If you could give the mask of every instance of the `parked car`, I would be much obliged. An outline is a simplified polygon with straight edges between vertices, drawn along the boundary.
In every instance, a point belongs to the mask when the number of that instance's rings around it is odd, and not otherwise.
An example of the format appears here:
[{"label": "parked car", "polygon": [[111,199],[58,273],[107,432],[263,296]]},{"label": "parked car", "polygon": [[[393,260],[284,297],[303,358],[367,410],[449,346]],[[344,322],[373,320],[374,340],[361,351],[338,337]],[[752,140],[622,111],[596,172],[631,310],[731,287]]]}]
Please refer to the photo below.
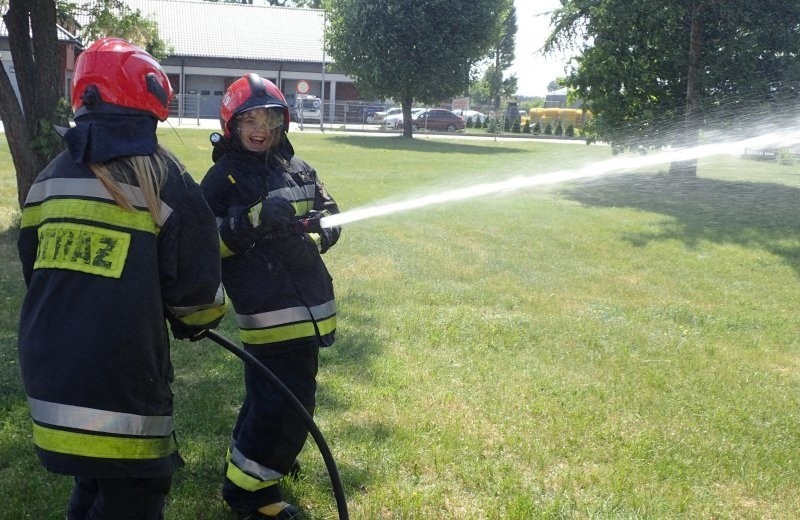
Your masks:
[{"label": "parked car", "polygon": [[321,108],[322,104],[320,97],[305,97],[298,100],[299,104],[295,106],[291,107],[291,117],[296,121],[302,120],[304,121],[313,120],[320,121]]},{"label": "parked car", "polygon": [[465,123],[470,122],[474,125],[475,123],[484,124],[487,116],[483,113],[473,110],[456,109],[451,112],[464,118]]},{"label": "parked car", "polygon": [[388,109],[376,112],[374,113],[373,123],[382,124],[385,118],[391,115],[402,114],[402,107],[393,107]]},{"label": "parked car", "polygon": [[369,106],[365,108],[364,113],[364,121],[369,124],[375,123],[375,118],[377,113],[384,110],[385,108],[379,105]]},{"label": "parked car", "polygon": [[376,113],[386,109],[381,105],[346,104],[345,103],[346,111],[346,120],[348,121],[373,124]]},{"label": "parked car", "polygon": [[465,129],[465,123],[463,117],[445,109],[426,109],[412,115],[412,126],[414,130],[423,129],[428,130],[453,132]]},{"label": "parked car", "polygon": [[[401,128],[403,123],[403,117],[402,110],[398,113],[389,115],[385,118],[381,124],[382,129],[393,130]],[[411,111],[413,120],[414,115],[422,111],[427,110],[424,108],[412,108]]]}]

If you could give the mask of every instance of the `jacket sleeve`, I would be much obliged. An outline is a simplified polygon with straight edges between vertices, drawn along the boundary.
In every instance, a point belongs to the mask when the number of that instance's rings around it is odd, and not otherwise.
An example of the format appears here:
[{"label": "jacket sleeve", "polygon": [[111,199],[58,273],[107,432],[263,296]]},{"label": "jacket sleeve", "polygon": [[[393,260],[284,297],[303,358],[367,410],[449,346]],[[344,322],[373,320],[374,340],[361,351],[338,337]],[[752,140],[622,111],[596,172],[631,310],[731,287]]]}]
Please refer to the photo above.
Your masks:
[{"label": "jacket sleeve", "polygon": [[216,225],[218,234],[221,257],[225,258],[237,254],[243,254],[252,248],[258,237],[256,230],[258,214],[254,216],[253,207],[231,204],[229,192],[235,185],[235,181],[224,175],[222,170],[217,167],[212,167],[201,182],[202,193],[216,219]]},{"label": "jacket sleeve", "polygon": [[219,246],[214,216],[204,199],[200,188],[187,173],[170,175],[162,197],[173,210],[161,231],[159,248],[162,292],[167,318],[175,338],[186,338],[195,336],[204,330],[217,327],[227,309],[227,302],[222,285]]},{"label": "jacket sleeve", "polygon": [[[336,202],[326,189],[324,184],[319,178],[316,171],[304,162],[314,182],[315,192],[315,197],[313,209],[325,215],[332,215],[340,212],[339,208]],[[341,226],[332,227],[324,229],[322,235],[316,237],[312,237],[318,244],[321,253],[326,252],[331,247],[336,244],[341,234]]]}]

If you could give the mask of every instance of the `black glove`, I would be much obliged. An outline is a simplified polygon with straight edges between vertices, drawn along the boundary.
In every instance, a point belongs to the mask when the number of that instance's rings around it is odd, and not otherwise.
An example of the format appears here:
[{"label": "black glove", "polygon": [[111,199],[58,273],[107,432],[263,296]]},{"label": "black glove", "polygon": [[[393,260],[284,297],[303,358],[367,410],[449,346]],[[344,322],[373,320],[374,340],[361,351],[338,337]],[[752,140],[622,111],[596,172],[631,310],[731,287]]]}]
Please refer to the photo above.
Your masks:
[{"label": "black glove", "polygon": [[251,215],[257,212],[257,220],[255,227],[264,230],[271,230],[276,228],[289,227],[294,223],[295,218],[294,207],[288,200],[282,197],[269,197],[265,198],[251,209]]}]

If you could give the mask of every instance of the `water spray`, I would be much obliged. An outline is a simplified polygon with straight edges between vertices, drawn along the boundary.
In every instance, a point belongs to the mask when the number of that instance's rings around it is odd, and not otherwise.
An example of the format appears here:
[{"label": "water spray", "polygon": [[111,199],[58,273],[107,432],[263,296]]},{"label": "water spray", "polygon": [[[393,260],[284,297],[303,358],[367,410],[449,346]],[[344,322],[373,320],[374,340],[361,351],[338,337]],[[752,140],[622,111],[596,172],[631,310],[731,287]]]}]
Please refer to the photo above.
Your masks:
[{"label": "water spray", "polygon": [[599,162],[579,169],[556,171],[538,175],[526,176],[516,176],[502,181],[483,183],[433,194],[409,200],[355,209],[324,217],[320,221],[320,227],[325,228],[340,226],[375,217],[388,215],[443,203],[470,199],[488,195],[518,191],[523,189],[601,176],[614,172],[629,171],[641,168],[676,162],[689,161],[719,155],[741,155],[745,148],[774,147],[786,147],[800,142],[800,128],[766,134],[734,142],[703,145],[689,148],[667,150],[647,155],[627,158],[617,158]]}]

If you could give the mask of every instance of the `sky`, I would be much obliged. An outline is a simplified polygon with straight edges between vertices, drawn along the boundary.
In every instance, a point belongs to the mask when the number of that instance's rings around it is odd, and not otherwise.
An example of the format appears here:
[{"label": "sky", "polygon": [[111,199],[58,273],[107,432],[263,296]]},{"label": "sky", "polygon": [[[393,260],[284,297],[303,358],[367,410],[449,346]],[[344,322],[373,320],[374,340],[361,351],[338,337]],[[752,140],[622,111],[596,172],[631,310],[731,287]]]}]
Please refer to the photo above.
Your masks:
[{"label": "sky", "polygon": [[514,0],[517,18],[517,28],[515,55],[515,63],[506,73],[516,75],[518,79],[518,96],[544,96],[548,93],[547,88],[548,84],[560,76],[565,76],[564,67],[567,61],[565,55],[544,56],[540,50],[551,30],[549,16],[539,14],[548,12],[561,7],[560,0]]}]

